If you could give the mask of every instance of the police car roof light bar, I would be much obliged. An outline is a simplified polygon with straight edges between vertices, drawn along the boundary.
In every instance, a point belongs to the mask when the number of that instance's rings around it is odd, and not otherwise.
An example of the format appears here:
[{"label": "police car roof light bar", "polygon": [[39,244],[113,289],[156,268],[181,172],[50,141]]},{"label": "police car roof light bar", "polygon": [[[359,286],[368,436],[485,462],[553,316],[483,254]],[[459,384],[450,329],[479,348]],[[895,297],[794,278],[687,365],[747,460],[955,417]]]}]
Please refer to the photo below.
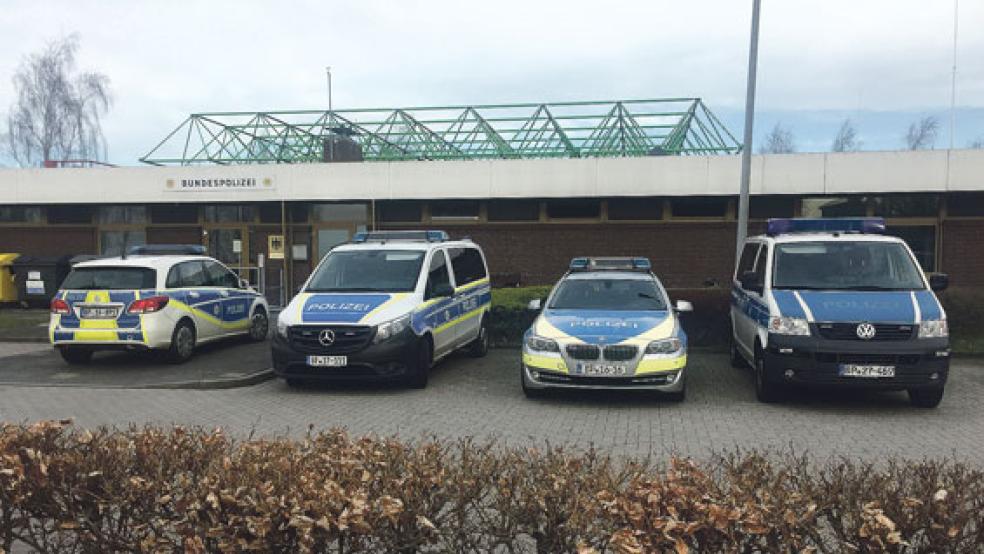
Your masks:
[{"label": "police car roof light bar", "polygon": [[385,242],[388,241],[411,241],[442,242],[450,240],[449,236],[446,232],[437,230],[427,230],[425,231],[384,231],[362,232],[356,233],[353,237],[352,242],[357,243],[363,243],[371,241]]},{"label": "police car roof light bar", "polygon": [[769,219],[767,225],[767,235],[772,236],[793,233],[835,233],[833,232],[872,234],[881,234],[885,232],[885,223],[883,218],[877,217],[867,218],[777,218]]},{"label": "police car roof light bar", "polygon": [[595,271],[604,270],[627,271],[643,271],[647,272],[651,271],[652,266],[648,258],[642,257],[578,257],[572,259],[569,268],[570,271]]},{"label": "police car roof light bar", "polygon": [[187,255],[207,255],[206,249],[203,245],[185,244],[155,244],[153,245],[139,245],[130,247],[126,252],[127,255],[143,256],[166,255],[172,255],[176,256]]}]

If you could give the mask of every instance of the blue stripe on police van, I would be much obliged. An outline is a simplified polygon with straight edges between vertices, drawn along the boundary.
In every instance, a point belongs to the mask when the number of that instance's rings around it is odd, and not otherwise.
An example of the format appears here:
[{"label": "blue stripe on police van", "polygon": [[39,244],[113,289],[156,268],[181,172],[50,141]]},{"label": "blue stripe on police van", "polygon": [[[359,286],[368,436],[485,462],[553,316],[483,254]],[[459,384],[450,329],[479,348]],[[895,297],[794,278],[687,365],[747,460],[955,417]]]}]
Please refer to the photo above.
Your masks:
[{"label": "blue stripe on police van", "polygon": [[919,291],[915,291],[914,295],[920,311],[922,321],[929,320],[940,319],[942,313],[938,301],[933,293],[928,290],[923,290]]},{"label": "blue stripe on police van", "polygon": [[794,292],[787,290],[773,290],[772,295],[777,305],[779,311],[779,315],[806,319],[807,316]]},{"label": "blue stripe on police van", "polygon": [[876,291],[820,291],[800,290],[798,292],[813,314],[815,322],[853,322],[862,321],[904,323],[914,323],[916,314],[909,291],[890,292]]},{"label": "blue stripe on police van", "polygon": [[731,304],[739,311],[760,325],[767,326],[769,317],[769,310],[766,304],[760,300],[751,296],[739,287],[735,285],[732,290],[732,295]]}]

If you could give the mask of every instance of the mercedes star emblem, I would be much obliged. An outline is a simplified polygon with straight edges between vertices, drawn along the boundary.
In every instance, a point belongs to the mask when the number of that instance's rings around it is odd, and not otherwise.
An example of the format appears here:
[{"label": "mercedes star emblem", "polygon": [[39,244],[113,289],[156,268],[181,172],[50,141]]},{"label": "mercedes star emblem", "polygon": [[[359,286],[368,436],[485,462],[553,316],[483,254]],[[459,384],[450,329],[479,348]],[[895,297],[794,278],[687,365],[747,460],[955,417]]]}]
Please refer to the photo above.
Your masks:
[{"label": "mercedes star emblem", "polygon": [[858,337],[863,340],[870,340],[874,338],[876,333],[875,327],[870,323],[865,322],[858,325],[856,329],[856,333]]},{"label": "mercedes star emblem", "polygon": [[320,331],[318,338],[319,342],[322,346],[327,347],[332,345],[335,341],[335,333],[330,329],[324,329]]}]

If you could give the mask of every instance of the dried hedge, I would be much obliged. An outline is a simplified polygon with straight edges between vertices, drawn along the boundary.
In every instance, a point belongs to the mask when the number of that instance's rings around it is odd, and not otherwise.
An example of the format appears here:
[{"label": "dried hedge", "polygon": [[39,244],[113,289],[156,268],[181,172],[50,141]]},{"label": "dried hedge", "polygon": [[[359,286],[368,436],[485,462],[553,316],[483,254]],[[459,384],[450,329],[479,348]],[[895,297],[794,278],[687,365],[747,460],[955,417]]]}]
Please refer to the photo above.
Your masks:
[{"label": "dried hedge", "polygon": [[662,470],[640,462],[615,461],[595,451],[573,452],[560,448],[518,449],[464,441],[429,440],[410,443],[388,438],[353,438],[338,430],[291,439],[235,441],[221,432],[157,427],[88,431],[75,429],[66,421],[0,427],[0,553],[16,545],[43,552],[202,552],[206,551],[321,552],[788,552],[984,552],[984,473],[950,461],[862,463],[844,460],[821,464],[790,454],[733,453],[705,463],[675,458]]}]

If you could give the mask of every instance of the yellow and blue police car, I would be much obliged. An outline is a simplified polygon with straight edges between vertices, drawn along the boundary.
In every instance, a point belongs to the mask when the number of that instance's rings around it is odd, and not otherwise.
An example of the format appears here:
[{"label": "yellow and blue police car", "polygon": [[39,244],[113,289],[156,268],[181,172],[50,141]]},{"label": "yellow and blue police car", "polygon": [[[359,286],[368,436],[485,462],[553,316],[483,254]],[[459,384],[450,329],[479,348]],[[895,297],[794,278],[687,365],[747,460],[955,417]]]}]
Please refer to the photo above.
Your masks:
[{"label": "yellow and blue police car", "polygon": [[652,272],[647,258],[574,258],[571,263],[568,273],[559,281],[545,301],[533,300],[528,307],[541,312],[524,336],[521,369],[521,384],[526,397],[537,397],[550,388],[585,389],[637,389],[658,391],[679,402],[685,396],[687,353],[687,337],[679,322],[678,313],[693,310],[689,302],[679,300],[673,308],[662,284]]},{"label": "yellow and blue police car", "polygon": [[165,350],[170,361],[180,363],[191,358],[196,345],[226,337],[245,335],[255,341],[265,341],[269,326],[267,301],[220,262],[204,255],[204,248],[197,245],[158,245],[134,247],[125,257],[97,259],[76,264],[50,303],[49,339],[66,361],[75,365],[90,362],[95,350]]},{"label": "yellow and blue police car", "polygon": [[378,380],[400,380],[414,388],[425,388],[432,363],[462,348],[475,358],[487,354],[489,343],[487,314],[491,303],[491,289],[485,257],[479,246],[470,240],[452,240],[442,231],[392,231],[358,233],[351,242],[335,247],[322,260],[302,288],[278,316],[276,332],[271,345],[275,373],[293,387],[311,381]]}]

